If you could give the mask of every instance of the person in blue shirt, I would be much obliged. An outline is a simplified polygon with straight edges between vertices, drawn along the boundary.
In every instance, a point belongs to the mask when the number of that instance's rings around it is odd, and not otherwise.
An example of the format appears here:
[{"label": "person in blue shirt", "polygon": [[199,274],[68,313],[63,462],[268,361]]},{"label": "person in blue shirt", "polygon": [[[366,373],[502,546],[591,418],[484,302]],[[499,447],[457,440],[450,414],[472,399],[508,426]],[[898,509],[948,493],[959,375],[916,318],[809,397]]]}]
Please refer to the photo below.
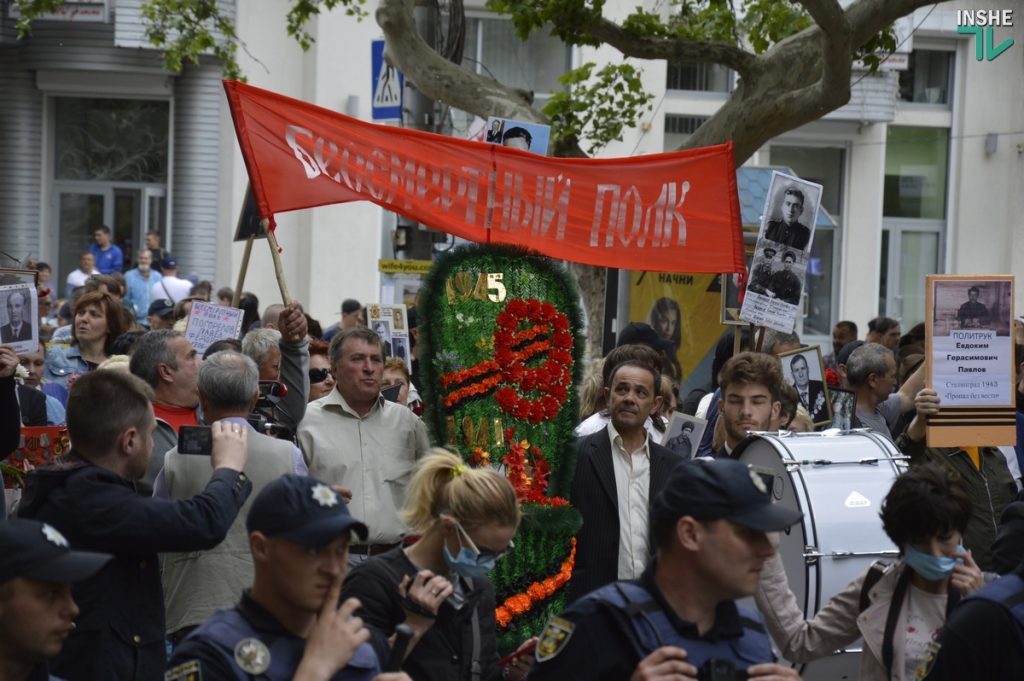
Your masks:
[{"label": "person in blue shirt", "polygon": [[137,266],[125,273],[126,293],[124,301],[133,311],[137,322],[144,327],[148,327],[148,318],[152,286],[161,281],[163,275],[152,267],[152,253],[147,249],[141,249],[137,255]]},{"label": "person in blue shirt", "polygon": [[112,243],[112,237],[110,228],[104,224],[94,230],[95,243],[90,246],[89,251],[94,255],[97,269],[103,274],[108,274],[122,271],[124,263],[123,253],[119,247]]}]

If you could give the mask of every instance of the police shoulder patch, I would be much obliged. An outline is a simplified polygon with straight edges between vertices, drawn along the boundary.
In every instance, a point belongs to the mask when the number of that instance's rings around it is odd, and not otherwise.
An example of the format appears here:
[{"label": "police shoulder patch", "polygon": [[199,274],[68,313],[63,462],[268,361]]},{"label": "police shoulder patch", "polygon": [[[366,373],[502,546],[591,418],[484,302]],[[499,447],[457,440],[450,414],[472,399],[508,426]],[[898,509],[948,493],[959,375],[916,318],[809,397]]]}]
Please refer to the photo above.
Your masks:
[{"label": "police shoulder patch", "polygon": [[544,662],[557,656],[568,642],[575,628],[575,624],[561,617],[553,616],[548,619],[546,626],[540,636],[536,650],[536,658],[538,662]]},{"label": "police shoulder patch", "polygon": [[252,675],[261,675],[270,668],[271,656],[269,649],[263,642],[255,638],[244,638],[235,646],[234,653],[235,663],[245,672]]},{"label": "police shoulder patch", "polygon": [[175,667],[167,671],[164,677],[165,681],[201,681],[202,677],[199,661],[195,660],[190,660]]}]

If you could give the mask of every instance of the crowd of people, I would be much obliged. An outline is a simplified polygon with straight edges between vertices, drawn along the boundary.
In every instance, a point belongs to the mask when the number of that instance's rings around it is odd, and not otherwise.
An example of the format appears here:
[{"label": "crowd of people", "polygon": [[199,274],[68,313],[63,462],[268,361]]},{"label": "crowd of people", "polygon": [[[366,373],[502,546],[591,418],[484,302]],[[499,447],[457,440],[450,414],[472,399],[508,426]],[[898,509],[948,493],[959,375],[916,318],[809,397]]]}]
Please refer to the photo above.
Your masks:
[{"label": "crowd of people", "polygon": [[[1024,497],[1019,497],[1024,447],[927,447],[924,422],[941,404],[925,381],[923,328],[903,334],[894,319],[872,319],[863,341],[854,322],[837,323],[826,363],[831,381],[854,394],[853,425],[889,438],[908,459],[909,471],[896,480],[881,510],[882,527],[900,555],[890,566],[873,566],[809,619],[796,606],[774,536],[799,522],[801,514],[774,503],[762,480],[736,456],[751,431],[812,430],[820,421],[819,400],[802,354],[786,361],[796,384],[787,383],[779,356],[802,347],[797,334],[724,335],[717,347],[708,387],[679,396],[679,305],[659,304],[648,321],[628,324],[607,356],[592,362],[582,384],[571,502],[582,518],[566,609],[499,663],[491,569],[514,549],[521,513],[512,484],[494,468],[469,468],[458,455],[432,446],[419,412],[417,365],[387,355],[358,300],[343,300],[337,322],[324,328],[297,304],[261,306],[252,294],[242,295],[243,332],[197,353],[181,328],[193,300],[231,302],[233,292],[177,278],[175,258],[151,238],[128,273],[107,229],[97,229],[95,245],[68,279],[68,314],[45,315],[55,302],[40,295],[40,319],[49,327],[38,350],[21,355],[0,344],[0,449],[14,451],[22,426],[66,425],[72,450],[26,473],[12,518],[0,524],[0,678],[5,679],[305,679],[694,679],[727,667],[761,681],[799,678],[795,669],[776,660],[772,642],[790,663],[814,661],[862,636],[861,679],[1012,678],[1024,653]],[[667,426],[676,410],[708,421],[701,441],[670,442]],[[978,655],[980,631],[991,641],[1017,642],[1010,655]],[[1018,344],[1019,390],[1024,395],[1024,346]],[[762,615],[734,602],[753,595]],[[407,320],[415,349],[415,309]]]}]

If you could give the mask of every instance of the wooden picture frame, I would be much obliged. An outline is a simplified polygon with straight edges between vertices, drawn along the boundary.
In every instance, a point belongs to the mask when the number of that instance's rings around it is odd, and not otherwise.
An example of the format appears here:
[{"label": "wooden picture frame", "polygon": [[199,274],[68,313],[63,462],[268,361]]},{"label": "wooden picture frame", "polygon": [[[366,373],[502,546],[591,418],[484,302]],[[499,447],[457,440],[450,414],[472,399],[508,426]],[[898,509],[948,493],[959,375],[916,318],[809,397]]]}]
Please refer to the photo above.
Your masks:
[{"label": "wooden picture frame", "polygon": [[[829,388],[825,379],[825,372],[823,359],[820,345],[815,345],[800,348],[778,355],[783,370],[784,380],[796,388],[801,397],[801,402],[810,415],[815,428],[830,424],[832,420],[832,406]],[[806,403],[804,393],[797,384],[798,380],[793,365],[798,358],[802,358],[807,366]]]},{"label": "wooden picture frame", "polygon": [[1011,445],[1016,442],[1016,367],[1014,354],[1013,321],[1015,313],[1014,292],[1015,278],[1011,275],[927,275],[926,280],[926,383],[940,395],[939,413],[926,417],[926,442],[929,447],[958,446],[992,446]]}]

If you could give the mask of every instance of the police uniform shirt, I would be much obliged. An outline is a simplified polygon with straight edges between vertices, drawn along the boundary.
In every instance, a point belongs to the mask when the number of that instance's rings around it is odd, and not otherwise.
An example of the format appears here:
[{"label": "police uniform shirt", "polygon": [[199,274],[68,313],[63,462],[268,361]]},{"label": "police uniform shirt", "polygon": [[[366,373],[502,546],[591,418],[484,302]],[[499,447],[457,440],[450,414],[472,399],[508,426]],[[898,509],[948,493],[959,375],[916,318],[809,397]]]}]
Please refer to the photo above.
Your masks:
[{"label": "police uniform shirt", "polygon": [[[205,637],[202,625],[174,649],[164,681],[237,681],[241,678],[267,678],[260,669],[246,669],[238,664],[239,656],[237,649],[233,656]],[[255,601],[247,590],[235,608],[258,635],[259,640],[266,646],[267,654],[274,641],[280,638],[301,640],[282,626],[270,613]],[[368,644],[363,643],[350,662],[332,677],[332,681],[370,681],[381,671],[376,654]],[[263,660],[260,666],[265,668],[272,660]],[[296,669],[301,658],[300,654],[296,659]],[[291,678],[295,669],[286,677]],[[244,637],[238,642],[244,643]]]},{"label": "police uniform shirt", "polygon": [[[604,681],[627,681],[643,658],[655,649],[639,655],[631,642],[633,625],[622,609],[585,596],[578,600],[556,618],[552,618],[541,635],[537,650],[537,660],[528,677],[529,681],[562,681],[566,679],[587,677]],[[701,637],[696,625],[680,618],[670,606],[655,583],[653,572],[656,563],[652,563],[637,582],[649,592],[667,617],[673,628],[684,638],[696,641],[712,641],[742,637],[744,626],[734,601],[723,601],[716,607],[714,625]],[[559,619],[562,625],[559,632]]]}]

